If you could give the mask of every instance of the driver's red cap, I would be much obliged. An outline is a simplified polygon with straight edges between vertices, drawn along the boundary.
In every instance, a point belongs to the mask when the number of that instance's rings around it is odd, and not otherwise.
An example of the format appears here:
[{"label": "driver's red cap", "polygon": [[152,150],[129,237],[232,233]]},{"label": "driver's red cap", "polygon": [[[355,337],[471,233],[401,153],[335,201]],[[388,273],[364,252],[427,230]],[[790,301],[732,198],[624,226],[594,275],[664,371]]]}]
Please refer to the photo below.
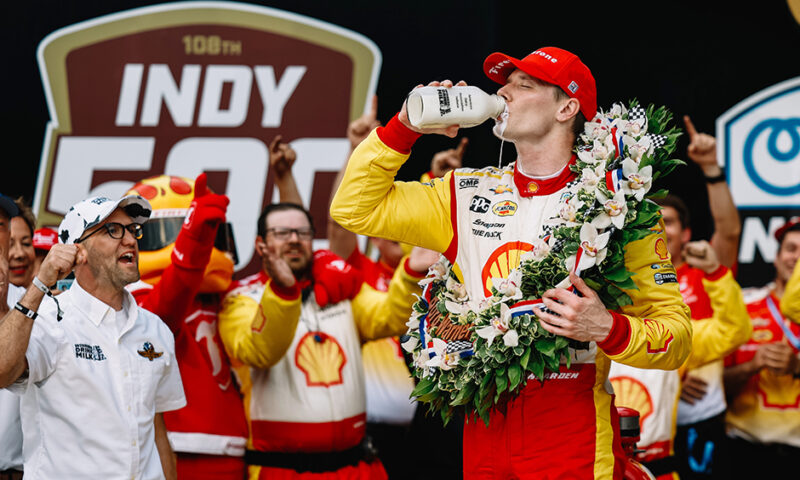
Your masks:
[{"label": "driver's red cap", "polygon": [[520,60],[498,52],[493,53],[486,58],[483,66],[485,74],[492,80],[498,83],[505,84],[507,78],[514,69],[518,69],[536,78],[559,87],[571,97],[580,100],[580,110],[588,122],[593,119],[597,111],[597,97],[595,80],[588,67],[575,54],[556,47],[543,47],[533,52]]}]

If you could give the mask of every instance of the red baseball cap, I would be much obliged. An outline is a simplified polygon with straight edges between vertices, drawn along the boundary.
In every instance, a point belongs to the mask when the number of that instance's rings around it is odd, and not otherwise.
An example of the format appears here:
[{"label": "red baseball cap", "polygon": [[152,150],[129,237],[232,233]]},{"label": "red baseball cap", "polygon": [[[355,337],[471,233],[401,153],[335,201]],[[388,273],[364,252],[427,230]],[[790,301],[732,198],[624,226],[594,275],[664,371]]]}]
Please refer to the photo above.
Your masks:
[{"label": "red baseball cap", "polygon": [[575,54],[556,47],[543,47],[533,52],[520,60],[498,52],[493,53],[485,59],[483,67],[485,74],[492,80],[501,84],[506,84],[507,78],[514,69],[518,69],[536,78],[559,87],[571,97],[580,100],[580,109],[587,121],[592,121],[597,111],[597,97],[595,80],[589,69]]},{"label": "red baseball cap", "polygon": [[778,229],[776,231],[774,235],[778,242],[782,242],[784,235],[790,230],[800,230],[800,216],[794,216],[787,220],[785,224]]},{"label": "red baseball cap", "polygon": [[33,245],[35,249],[49,251],[52,246],[58,243],[58,235],[56,231],[45,227],[35,230],[33,237]]}]

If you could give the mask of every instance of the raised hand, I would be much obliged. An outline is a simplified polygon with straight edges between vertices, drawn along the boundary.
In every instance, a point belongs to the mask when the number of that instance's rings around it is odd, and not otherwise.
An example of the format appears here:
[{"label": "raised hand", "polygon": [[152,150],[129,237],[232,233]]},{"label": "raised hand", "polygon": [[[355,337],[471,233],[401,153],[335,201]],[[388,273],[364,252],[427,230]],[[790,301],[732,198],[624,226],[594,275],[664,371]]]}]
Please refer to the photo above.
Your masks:
[{"label": "raised hand", "polygon": [[462,137],[457,147],[439,152],[435,154],[432,160],[430,169],[434,177],[442,177],[449,171],[462,167],[463,158],[466,148],[469,142],[468,138]]},{"label": "raised hand", "polygon": [[722,171],[717,162],[716,147],[716,137],[703,133],[699,133],[688,115],[684,115],[684,121],[689,139],[689,144],[687,151],[689,158],[703,170],[704,175],[710,177],[719,175]]},{"label": "raised hand", "polygon": [[709,274],[717,270],[720,265],[717,255],[711,244],[704,240],[686,243],[682,251],[683,260],[691,266],[700,269]]},{"label": "raised hand", "polygon": [[377,95],[374,95],[372,100],[370,110],[366,113],[349,124],[347,131],[347,137],[350,142],[351,149],[355,149],[369,134],[374,129],[382,124],[377,119],[377,114],[378,102]]},{"label": "raised hand", "polygon": [[269,155],[270,169],[277,178],[282,178],[287,175],[291,175],[291,169],[297,158],[296,153],[288,143],[283,143],[281,135],[276,135],[269,145]]}]

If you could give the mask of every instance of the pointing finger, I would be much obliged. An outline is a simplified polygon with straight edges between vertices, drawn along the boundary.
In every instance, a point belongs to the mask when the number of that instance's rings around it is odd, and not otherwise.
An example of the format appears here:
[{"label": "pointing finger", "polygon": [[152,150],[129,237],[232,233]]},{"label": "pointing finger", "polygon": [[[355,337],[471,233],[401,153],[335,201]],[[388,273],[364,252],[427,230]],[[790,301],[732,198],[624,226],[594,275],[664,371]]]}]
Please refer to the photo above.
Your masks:
[{"label": "pointing finger", "polygon": [[373,95],[370,108],[369,115],[370,120],[374,121],[377,117],[378,102],[378,98],[377,95]]},{"label": "pointing finger", "polygon": [[278,148],[282,139],[282,135],[276,135],[272,141],[269,146],[269,150],[274,153],[278,153]]},{"label": "pointing finger", "polygon": [[686,126],[686,129],[690,139],[690,143],[698,134],[698,133],[692,121],[688,115],[684,115],[683,119]]},{"label": "pointing finger", "polygon": [[460,159],[464,159],[463,158],[467,144],[468,145],[469,141],[467,137],[462,137],[460,142],[457,148],[456,149],[456,154]]}]

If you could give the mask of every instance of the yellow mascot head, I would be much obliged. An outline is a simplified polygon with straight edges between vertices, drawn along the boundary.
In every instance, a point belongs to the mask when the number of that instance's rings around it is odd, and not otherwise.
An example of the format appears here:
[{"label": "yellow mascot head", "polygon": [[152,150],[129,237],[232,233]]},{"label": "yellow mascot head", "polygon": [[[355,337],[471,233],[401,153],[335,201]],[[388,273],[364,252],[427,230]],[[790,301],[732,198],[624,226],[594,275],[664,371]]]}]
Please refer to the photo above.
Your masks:
[{"label": "yellow mascot head", "polygon": [[[164,271],[171,263],[171,254],[177,237],[194,196],[194,181],[187,178],[166,175],[162,175],[141,180],[129,190],[126,194],[139,194],[149,201],[153,210],[149,221],[143,225],[143,237],[139,242],[139,267],[142,280],[152,285],[159,282]],[[199,293],[215,293],[224,292],[231,283],[236,259],[236,253],[230,224],[224,224],[219,227],[214,247],[200,287]]]}]

